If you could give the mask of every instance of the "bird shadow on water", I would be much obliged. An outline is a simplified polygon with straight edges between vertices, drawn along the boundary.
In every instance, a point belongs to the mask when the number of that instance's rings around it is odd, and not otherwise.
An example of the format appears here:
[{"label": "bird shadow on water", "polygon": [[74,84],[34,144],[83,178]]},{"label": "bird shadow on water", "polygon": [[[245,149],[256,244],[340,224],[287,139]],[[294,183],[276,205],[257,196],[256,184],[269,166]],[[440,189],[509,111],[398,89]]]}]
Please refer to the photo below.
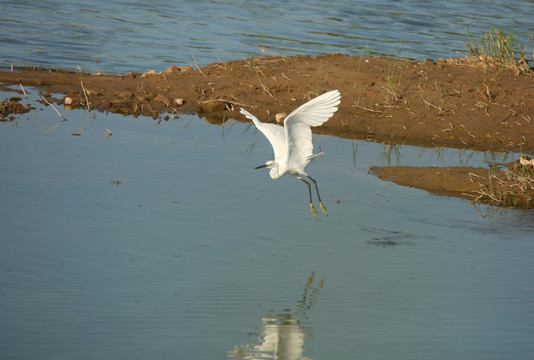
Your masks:
[{"label": "bird shadow on water", "polygon": [[308,325],[304,325],[300,322],[308,318],[308,313],[317,301],[320,293],[324,286],[324,278],[315,283],[315,271],[313,271],[309,277],[304,287],[302,297],[297,302],[295,308],[288,308],[278,312],[274,311],[267,314],[262,320],[260,325],[255,329],[248,332],[249,336],[256,338],[259,344],[236,345],[233,350],[228,352],[228,359],[259,359],[270,358],[282,360],[294,360],[303,359],[304,347],[306,338],[312,337],[312,327]]}]

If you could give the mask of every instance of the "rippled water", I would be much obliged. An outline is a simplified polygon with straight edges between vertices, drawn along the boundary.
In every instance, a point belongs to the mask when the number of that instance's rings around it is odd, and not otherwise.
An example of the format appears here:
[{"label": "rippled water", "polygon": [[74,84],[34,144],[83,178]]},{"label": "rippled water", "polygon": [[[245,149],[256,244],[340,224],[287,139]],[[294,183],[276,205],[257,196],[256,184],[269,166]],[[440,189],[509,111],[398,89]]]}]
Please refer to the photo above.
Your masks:
[{"label": "rippled water", "polygon": [[286,55],[331,53],[387,55],[413,59],[458,57],[457,51],[464,52],[465,33],[480,35],[495,26],[515,31],[531,49],[529,35],[534,33],[534,7],[531,2],[518,0],[501,3],[482,1],[367,1],[355,2],[342,0],[328,2],[313,0],[293,2],[237,1],[233,0],[207,1],[186,1],[156,0],[148,3],[144,1],[32,1],[0,1],[0,65],[37,65],[94,71],[123,72],[162,70],[171,65],[190,65],[195,61],[200,65],[238,59],[249,54],[258,55],[261,47],[269,52]]},{"label": "rippled water", "polygon": [[[471,206],[465,200],[436,196],[380,180],[367,173],[370,165],[460,165],[487,166],[488,162],[509,160],[513,155],[386,145],[316,135],[315,146],[326,153],[308,168],[318,181],[329,215],[315,222],[309,210],[305,185],[289,177],[273,182],[265,171],[252,169],[273,156],[267,140],[250,125],[231,120],[219,127],[189,115],[164,121],[58,108],[69,121],[61,122],[54,110],[38,103],[39,91],[27,88],[34,111],[0,125],[0,359],[222,359],[256,358],[297,359],[526,359],[534,352],[533,213]],[[17,1],[0,3],[0,63],[12,63],[123,72],[164,68],[170,64],[191,64],[193,53],[198,64],[241,58],[242,54],[258,53],[258,45],[277,53],[361,52],[390,53],[413,58],[453,56],[468,27],[476,34],[492,26],[509,26],[522,33],[532,32],[530,3],[515,1],[498,6],[484,2],[394,2],[352,3],[304,1],[299,3],[164,1],[150,3]],[[2,90],[2,100],[16,94]]]},{"label": "rippled water", "polygon": [[0,258],[0,357],[8,359],[181,358],[259,358],[300,359],[354,358],[369,359],[458,358],[481,359],[524,358],[534,350],[531,339],[534,328],[533,212],[473,208],[464,200],[436,196],[376,179],[366,171],[370,165],[445,165],[462,163],[475,166],[506,159],[506,154],[398,147],[320,136],[314,142],[326,155],[308,168],[318,182],[330,217],[314,221],[307,204],[307,189],[292,177],[273,182],[265,171],[252,169],[272,156],[269,144],[252,126],[231,121],[222,126],[213,126],[191,115],[160,122],[145,118],[61,110],[68,121],[59,123],[56,112],[35,102],[37,94],[34,90],[29,101],[39,109],[0,126],[0,226],[2,230]]}]

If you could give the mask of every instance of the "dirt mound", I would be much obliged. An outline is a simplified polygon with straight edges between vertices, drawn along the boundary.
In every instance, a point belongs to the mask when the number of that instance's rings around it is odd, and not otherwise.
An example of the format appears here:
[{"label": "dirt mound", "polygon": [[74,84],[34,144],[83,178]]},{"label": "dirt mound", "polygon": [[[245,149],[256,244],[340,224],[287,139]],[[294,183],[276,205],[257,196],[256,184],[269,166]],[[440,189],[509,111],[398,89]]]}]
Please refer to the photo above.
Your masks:
[{"label": "dirt mound", "polygon": [[237,111],[242,106],[265,121],[275,121],[275,113],[288,113],[299,105],[328,90],[339,89],[342,95],[342,102],[338,113],[316,132],[346,137],[430,146],[443,146],[489,150],[509,150],[534,152],[534,100],[534,77],[515,73],[511,70],[486,67],[471,62],[451,61],[432,61],[418,62],[385,58],[367,58],[333,54],[320,56],[266,57],[212,64],[199,69],[172,66],[162,72],[133,73],[126,75],[86,74],[56,70],[28,69],[12,72],[0,72],[0,83],[39,87],[45,92],[63,95],[55,103],[63,103],[68,96],[73,108],[86,107],[87,99],[92,109],[132,115],[147,115],[156,118],[169,113],[197,113],[212,122],[221,122],[229,118],[245,120]]}]

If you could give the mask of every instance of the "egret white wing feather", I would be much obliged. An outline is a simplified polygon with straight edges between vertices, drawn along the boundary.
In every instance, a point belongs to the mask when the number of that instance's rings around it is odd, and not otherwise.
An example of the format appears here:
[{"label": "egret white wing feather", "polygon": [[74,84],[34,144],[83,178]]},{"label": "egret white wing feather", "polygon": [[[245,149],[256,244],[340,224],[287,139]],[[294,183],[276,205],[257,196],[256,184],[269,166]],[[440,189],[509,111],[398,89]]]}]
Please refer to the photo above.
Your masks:
[{"label": "egret white wing feather", "polygon": [[254,125],[265,135],[271,144],[274,150],[275,160],[281,159],[283,157],[287,154],[287,148],[286,135],[283,127],[278,125],[268,123],[264,123],[247,111],[241,108],[240,111],[244,116],[253,121]]},{"label": "egret white wing feather", "polygon": [[286,135],[289,163],[289,167],[296,166],[304,168],[308,163],[310,158],[313,154],[312,134],[310,127],[320,126],[330,118],[337,110],[337,106],[340,102],[340,94],[338,90],[333,90],[315,98],[301,106],[288,115],[284,122]]}]

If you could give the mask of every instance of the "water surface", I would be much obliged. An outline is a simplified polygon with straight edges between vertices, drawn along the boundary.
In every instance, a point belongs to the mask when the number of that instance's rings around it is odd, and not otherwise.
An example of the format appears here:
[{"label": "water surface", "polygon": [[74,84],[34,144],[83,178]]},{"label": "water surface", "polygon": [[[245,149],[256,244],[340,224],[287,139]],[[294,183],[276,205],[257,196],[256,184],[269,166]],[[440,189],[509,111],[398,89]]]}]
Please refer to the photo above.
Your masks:
[{"label": "water surface", "polygon": [[240,59],[245,56],[261,54],[261,47],[269,54],[284,55],[333,53],[398,56],[417,60],[459,57],[458,51],[465,53],[464,41],[467,33],[477,36],[489,31],[494,26],[516,32],[531,54],[532,46],[528,36],[534,33],[534,8],[530,1],[515,0],[502,3],[458,0],[448,1],[364,1],[356,2],[344,0],[329,1],[327,7],[323,1],[311,0],[295,2],[280,2],[220,0],[186,1],[157,0],[149,3],[142,1],[98,1],[65,0],[41,1],[18,0],[0,2],[0,65],[60,67],[77,70],[77,66],[86,71],[97,72],[127,72],[155,70],[163,70],[170,65],[191,65],[195,62],[200,66],[216,62]]},{"label": "water surface", "polygon": [[314,142],[326,155],[309,166],[310,174],[317,179],[329,216],[314,221],[307,204],[307,188],[290,176],[274,182],[265,171],[252,169],[271,157],[272,151],[264,137],[248,124],[230,121],[219,128],[191,115],[165,121],[91,112],[81,136],[77,136],[88,112],[61,110],[68,120],[45,133],[60,120],[54,110],[34,102],[39,93],[32,91],[31,100],[39,109],[2,125],[0,135],[0,226],[2,230],[0,258],[0,356],[7,359],[182,358],[232,358],[274,356],[275,348],[278,359],[379,358],[459,358],[480,359],[525,358],[534,351],[530,337],[534,330],[532,212],[473,208],[465,200],[436,196],[380,180],[368,173],[369,165],[443,165],[463,163],[476,166],[508,155],[460,151],[395,147],[318,135]]},{"label": "water surface", "polygon": [[[367,172],[370,165],[484,166],[493,161],[509,161],[516,155],[376,144],[322,136],[315,137],[315,146],[326,153],[308,168],[317,181],[330,216],[314,221],[307,203],[307,188],[290,176],[274,182],[265,171],[252,169],[270,159],[273,153],[266,139],[248,124],[229,121],[222,126],[211,125],[196,116],[180,116],[163,121],[92,112],[60,110],[69,121],[59,123],[57,113],[35,101],[42,97],[36,89],[26,89],[36,110],[0,125],[0,359],[161,359],[277,358],[282,359],[415,359],[527,359],[534,351],[533,213],[471,206],[466,200],[443,197],[381,181]],[[3,1],[0,5],[0,65],[25,65],[107,72],[162,70],[171,65],[207,64],[265,52],[285,55],[331,53],[390,55],[418,59],[456,56],[467,31],[478,35],[496,26],[512,29],[524,38],[533,31],[533,8],[529,1],[510,1],[503,5],[477,1],[328,2],[307,0],[299,2],[173,1],[134,2],[74,1]],[[3,101],[16,93],[1,91]]]}]

